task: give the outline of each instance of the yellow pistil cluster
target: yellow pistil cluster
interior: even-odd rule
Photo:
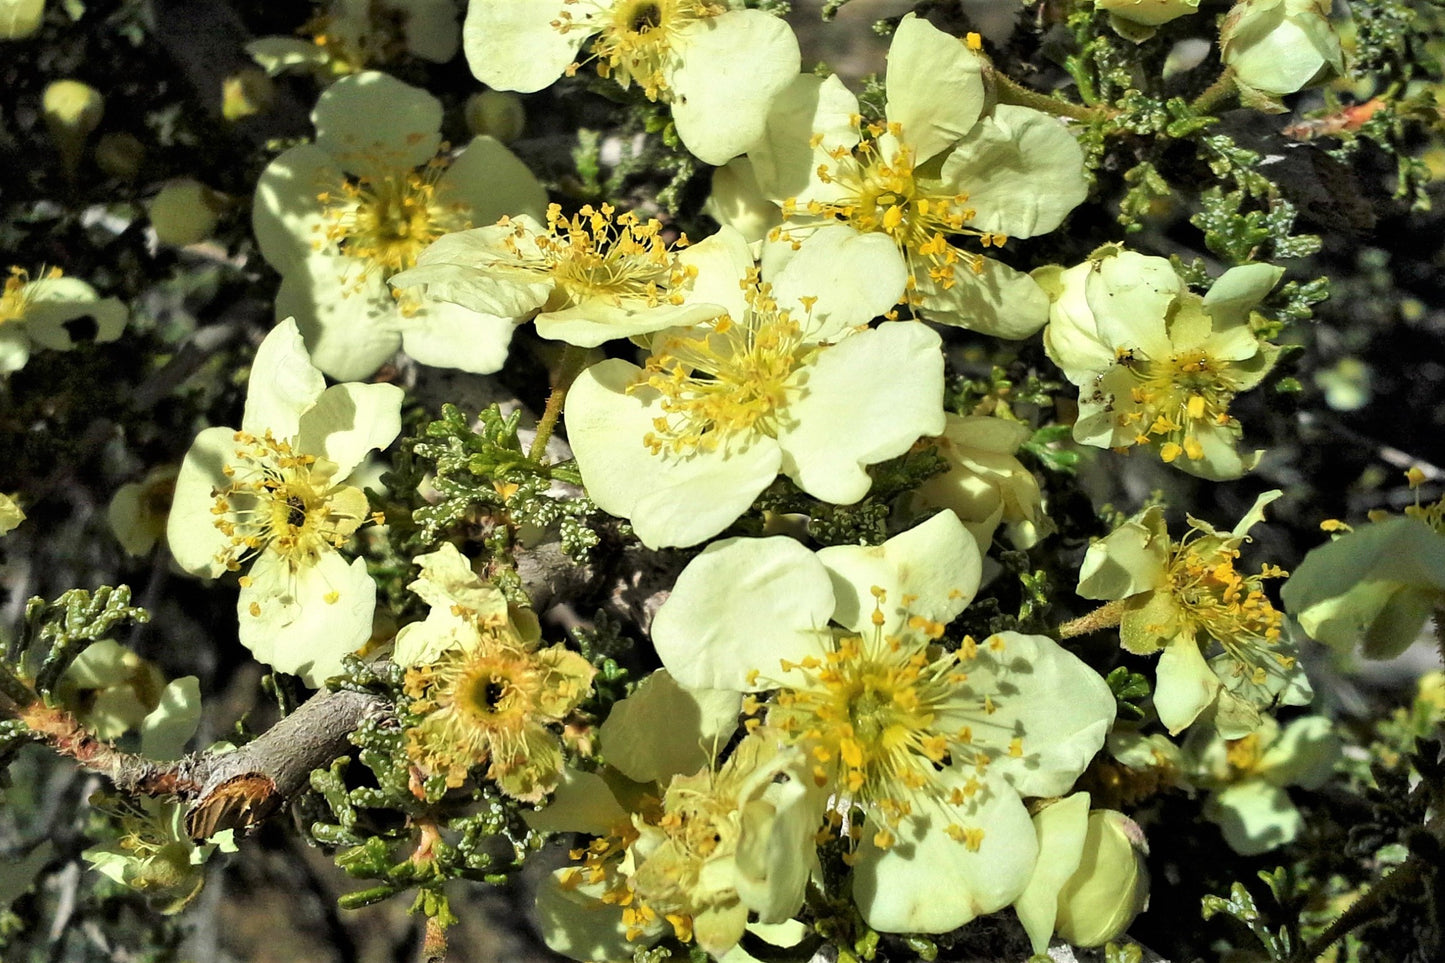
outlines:
[[[1209,534],[1200,537],[1197,529],[1173,545],[1167,564],[1169,587],[1186,627],[1198,638],[1201,632],[1221,645],[1234,664],[1235,674],[1249,676],[1244,681],[1256,686],[1264,685],[1270,676],[1293,669],[1296,659],[1279,650],[1283,617],[1263,591],[1264,579],[1284,577],[1288,573],[1275,566],[1263,566],[1256,575],[1243,574],[1234,567],[1239,554],[1236,540]]]
[[[674,934],[681,942],[689,942],[692,937],[692,918],[684,914],[661,912],[639,893],[636,876],[623,873],[621,868],[630,848],[640,839],[640,833],[631,819],[613,826],[609,834],[593,839],[585,848],[572,850],[568,855],[575,861],[581,861],[582,865],[564,870],[560,876],[560,884],[568,889],[586,885],[600,888],[597,898],[602,902],[620,908],[627,939],[638,940],[660,918],[665,919],[673,926]],[[639,818],[645,825],[648,820],[656,822],[661,815],[660,803],[655,797],[646,796],[641,801],[643,811]]]
[[[365,494],[355,487],[331,484],[336,466],[322,458],[297,452],[289,440],[276,439],[269,430],[262,436],[242,431],[235,432],[234,458],[221,469],[230,484],[214,491],[213,522],[228,541],[215,560],[234,572],[246,559],[264,550],[279,554],[293,570],[314,563],[319,554],[342,546],[369,515]]]
[[[585,13],[577,17],[567,8],[550,25],[563,34],[576,29],[596,33],[588,60],[593,61],[600,76],[613,76],[625,88],[636,82],[648,98],[655,101],[671,98],[666,76],[678,59],[677,33],[692,23],[719,15],[728,9],[725,4],[711,0],[619,0],[609,3],[598,0],[563,0],[567,7],[580,7]],[[584,62],[575,62],[568,67],[567,75],[571,77]]]
[[[0,325],[24,319],[33,296],[26,290],[31,280],[29,273],[23,269],[16,266],[11,266],[4,283],[3,291],[0,295]],[[52,268],[41,272],[45,279],[55,279],[63,276],[60,268]]]
[[[507,794],[525,801],[537,801],[552,789],[563,762],[557,737],[545,727],[558,722],[588,694],[594,669],[584,658],[557,645],[539,650],[524,641],[511,624],[471,620],[476,630],[463,644],[446,649],[435,663],[408,669],[403,688],[414,701],[409,709],[424,718],[407,731],[408,755],[427,773],[443,774],[448,787],[460,787],[473,767],[489,763],[488,776]]]
[[[1231,771],[1231,777],[1237,779],[1253,774],[1259,767],[1263,752],[1259,733],[1255,732],[1236,740],[1227,740],[1226,745],[1226,759]]]
[[[391,171],[384,175],[359,175],[346,178],[338,187],[317,194],[324,209],[324,223],[317,228],[319,236],[312,244],[318,249],[328,245],[362,265],[350,290],[361,291],[364,279],[376,271],[386,277],[415,266],[419,254],[439,236],[471,227],[466,206],[448,201],[439,179],[449,164],[449,159],[440,156],[417,168],[376,164],[372,169]]]
[[[550,278],[556,287],[543,310],[556,311],[598,300],[614,306],[633,301],[649,307],[682,304],[684,291],[697,271],[678,262],[675,250],[661,237],[662,224],[654,219],[644,222],[631,212],[617,213],[612,205],[583,206],[573,218],[566,217],[557,203],[547,207],[547,233],[530,237],[536,251],[529,251],[521,241],[529,236],[521,225],[504,242],[513,259],[508,265]],[[686,245],[686,237],[679,239],[678,246]]]
[[[801,326],[771,296],[770,287],[753,279],[748,291],[748,310],[740,322],[725,316],[709,326],[696,328],[697,334],[671,336],[657,346],[635,388],[649,387],[662,394],[661,411],[643,442],[655,454],[688,455],[700,450],[710,452],[738,436],[756,432],[775,438],[781,426],[796,371],[823,348],[804,343]]]
[[[1137,349],[1121,350],[1117,359],[1133,376],[1135,382],[1130,391],[1131,405],[1120,405],[1116,417],[1121,425],[1136,432],[1135,443],[1141,445],[1158,442],[1161,461],[1170,463],[1182,455],[1192,461],[1203,459],[1205,452],[1196,435],[1202,426],[1228,427],[1236,422],[1227,412],[1239,385],[1228,371],[1229,363],[1214,358],[1203,348],[1195,348],[1160,359],[1150,359]]]
[[[1005,731],[991,720],[999,706],[993,694],[978,694],[969,684],[969,667],[980,655],[978,644],[967,637],[956,651],[946,652],[935,644],[945,627],[916,616],[909,620],[907,638],[883,634],[882,590],[875,587],[874,633],[868,637],[838,636],[821,658],[810,656],[797,663],[784,660],[780,668],[803,681],[776,692],[766,719],[811,753],[814,780],[878,821],[872,842],[885,849],[896,841],[895,831],[902,819],[913,813],[916,800],[931,798],[937,803],[963,808],[984,786],[984,778],[991,760],[1004,752],[1016,757],[1023,754],[1023,736]],[[983,829],[952,822],[943,829],[974,852],[982,845]],[[944,769],[968,773],[967,779],[941,779]],[[996,637],[990,642],[992,655],[1002,652],[1003,640]],[[996,658],[990,672],[1003,671]]]
[[[984,248],[1003,246],[1007,237],[967,227],[977,212],[967,206],[968,194],[944,192],[939,181],[916,175],[914,149],[902,141],[902,126],[896,122],[885,127],[872,124],[857,148],[838,147],[830,152],[836,164],[821,164],[815,173],[821,182],[838,185],[846,192],[840,199],[828,202],[810,201],[805,205],[808,215],[836,217],[862,232],[883,232],[893,241],[909,266],[910,290],[916,286],[920,269],[938,286],[947,290],[954,284],[957,265],[961,263],[976,275],[984,269],[984,256],[959,249],[947,239],[962,234],[975,235]],[[790,218],[800,213],[796,198],[783,201],[783,216]],[[880,139],[885,133],[891,135],[886,142]]]

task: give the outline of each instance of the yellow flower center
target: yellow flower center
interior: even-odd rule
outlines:
[[[616,306],[632,301],[650,307],[681,304],[686,289],[696,272],[678,262],[675,252],[661,236],[662,224],[654,219],[644,222],[631,212],[617,214],[611,205],[583,206],[574,218],[564,216],[559,205],[553,204],[547,209],[547,233],[534,236],[535,252],[519,243],[527,234],[520,225],[504,242],[512,257],[509,267],[552,279],[555,288],[543,310],[558,311],[598,300]]]
[[[875,631],[870,637],[840,636],[822,656],[781,662],[782,671],[802,680],[777,691],[766,720],[784,731],[812,754],[814,780],[881,822],[873,841],[882,848],[892,845],[899,822],[914,811],[916,800],[927,799],[964,811],[984,785],[983,778],[992,759],[1004,754],[1023,755],[1023,736],[991,721],[1002,700],[997,691],[979,692],[969,682],[968,666],[982,655],[976,642],[967,638],[956,651],[944,652],[933,641],[941,636],[944,626],[913,616],[907,638],[883,635],[881,608],[874,612]],[[943,827],[950,836],[976,852],[983,841],[983,829],[952,822]],[[1007,670],[996,656],[1003,652],[1004,641],[996,636],[987,647],[991,676]],[[947,781],[941,775],[946,768],[953,771]],[[973,769],[962,782],[957,774]]]
[[[1292,670],[1296,659],[1280,650],[1283,616],[1264,593],[1263,580],[1287,575],[1281,568],[1266,566],[1256,575],[1241,574],[1234,566],[1239,554],[1235,540],[1212,536],[1194,538],[1198,530],[1176,544],[1167,563],[1170,591],[1196,635],[1201,631],[1221,645],[1233,664],[1236,675],[1249,685],[1262,686],[1273,676]]]
[[[666,75],[679,59],[677,36],[683,28],[697,21],[717,16],[727,10],[724,4],[709,0],[586,0],[564,0],[567,6],[581,7],[586,13],[580,18],[565,8],[551,26],[563,33],[578,29],[596,33],[590,50],[600,77],[614,76],[624,88],[637,83],[650,100],[667,100],[670,96]],[[580,61],[567,68],[569,77],[581,66]]]
[[[33,299],[33,292],[27,288],[31,281],[28,271],[12,265],[4,283],[3,292],[0,292],[0,325],[23,320]],[[51,279],[62,277],[62,272],[58,267],[41,272],[44,278]]]
[[[836,217],[862,232],[883,232],[893,241],[909,266],[911,290],[922,270],[941,289],[954,285],[956,265],[962,263],[975,273],[983,271],[983,255],[963,251],[949,242],[948,237],[967,233],[978,237],[983,247],[1004,245],[1006,237],[968,228],[976,212],[967,206],[967,194],[943,192],[941,182],[916,174],[914,149],[902,141],[902,126],[896,123],[887,128],[869,127],[869,135],[851,151],[841,146],[832,152],[835,164],[822,164],[815,173],[821,181],[841,187],[844,196],[832,202],[809,201],[805,208],[810,215]],[[783,202],[783,216],[794,217],[799,209],[796,198]],[[879,138],[885,131],[892,135],[886,147]]]
[[[1226,741],[1226,759],[1235,777],[1242,777],[1257,771],[1263,753],[1259,733],[1252,733],[1242,738]]]
[[[321,192],[318,197],[324,208],[324,222],[314,246],[334,245],[337,251],[361,265],[351,289],[360,290],[363,280],[376,271],[386,277],[415,266],[419,254],[441,235],[470,228],[467,206],[448,201],[439,179],[449,162],[441,156],[418,168],[398,168],[383,176],[364,175],[345,178],[338,188]]]
[[[407,731],[408,753],[425,772],[443,774],[449,787],[461,786],[472,767],[490,763],[488,776],[517,798],[530,798],[541,782],[556,775],[563,765],[557,737],[546,729],[577,705],[590,689],[591,670],[580,656],[553,647],[539,651],[520,637],[511,623],[488,623],[472,617],[475,634],[467,634],[463,643],[446,649],[434,663],[407,669],[403,688],[415,700],[409,710],[424,718]],[[539,798],[549,790],[544,788],[534,794]]]
[[[1122,351],[1118,359],[1133,375],[1135,383],[1131,390],[1132,408],[1121,410],[1118,416],[1121,424],[1136,427],[1136,444],[1145,445],[1160,441],[1160,459],[1170,463],[1182,454],[1193,462],[1202,459],[1206,453],[1196,435],[1201,427],[1212,426],[1224,427],[1235,423],[1227,410],[1238,388],[1238,383],[1228,370],[1231,363],[1214,358],[1204,348],[1195,348],[1160,359],[1151,359],[1137,349]]]
[[[694,335],[680,334],[663,340],[646,363],[645,372],[634,388],[650,387],[660,393],[662,415],[654,420],[654,431],[644,436],[644,443],[653,453],[690,454],[698,450],[713,451],[733,439],[756,432],[775,438],[784,421],[789,396],[804,387],[807,378],[799,372],[823,348],[803,342],[801,327],[772,298],[766,285],[753,284],[748,295],[749,307],[741,323],[725,316]]]
[[[264,550],[279,553],[293,570],[313,563],[322,552],[342,546],[367,516],[367,499],[359,489],[330,483],[335,466],[312,455],[297,453],[289,441],[276,439],[268,430],[263,436],[237,431],[233,460],[222,469],[231,484],[215,491],[214,524],[226,537],[227,545],[216,556],[217,561],[234,572],[244,560]]]

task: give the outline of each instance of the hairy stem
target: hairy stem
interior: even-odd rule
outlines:
[[[586,349],[568,344],[564,350],[553,387],[537,425],[537,433],[528,452],[528,459],[539,464],[561,415],[567,392],[585,365],[588,353]]]
[[[1108,602],[1091,612],[1062,624],[1059,628],[1060,639],[1067,639],[1101,630],[1118,626],[1124,612],[1125,600],[1120,599]]]
[[[1239,92],[1232,68],[1226,67],[1211,85],[1204,90],[1190,105],[1190,109],[1197,114],[1211,113]]]
[[[999,103],[1028,107],[1059,117],[1064,117],[1083,122],[1093,122],[1105,119],[1113,113],[1111,109],[1103,107],[1088,107],[1070,102],[1057,97],[1033,90],[1020,84],[1001,72],[989,66],[985,68],[985,76],[991,80]]]

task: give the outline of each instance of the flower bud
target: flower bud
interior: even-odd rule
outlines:
[[[1340,40],[1329,19],[1331,0],[1241,0],[1226,16],[1221,26],[1220,42],[1222,61],[1233,70],[1236,80],[1243,87],[1275,96],[1293,93],[1314,82],[1343,72],[1344,66]]]
[[[1157,26],[1171,21],[1185,15],[1196,12],[1200,0],[1095,0],[1096,9],[1109,11],[1111,16],[1150,26]]]
[[[98,91],[83,82],[68,79],[52,82],[43,92],[42,105],[45,123],[61,157],[62,164],[68,176],[75,176],[87,139],[99,124],[104,114],[104,99]]]
[[[151,202],[149,212],[150,219],[160,243],[181,247],[206,239],[215,229],[222,207],[221,199],[214,191],[196,181],[189,179],[177,179],[166,184]]]
[[[1139,44],[1153,36],[1157,27],[1180,17],[1197,11],[1199,0],[1095,0],[1095,9],[1109,12],[1111,27],[1122,36]]]
[[[260,68],[246,68],[227,76],[222,83],[222,113],[225,119],[233,122],[252,115],[269,111],[275,103],[276,91],[273,80]]]
[[[132,181],[138,176],[146,154],[146,147],[137,137],[127,132],[111,132],[103,135],[98,139],[94,153],[94,158],[97,165],[104,173],[124,181]]]
[[[468,99],[464,109],[465,123],[475,136],[488,135],[503,143],[510,143],[519,137],[524,130],[526,119],[525,111],[520,99],[516,94],[488,89],[473,95]]]
[[[1089,813],[1082,855],[1078,869],[1059,892],[1055,930],[1064,940],[1081,947],[1099,946],[1123,933],[1148,903],[1148,876],[1144,856],[1148,850],[1142,832],[1136,823],[1115,810],[1095,810]]]
[[[44,18],[45,6],[44,0],[0,0],[0,40],[22,40],[28,38],[37,32]]]

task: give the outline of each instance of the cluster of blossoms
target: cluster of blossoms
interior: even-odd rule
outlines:
[[[1101,675],[1053,635],[1003,630],[978,639],[952,628],[992,574],[992,543],[1027,551],[1054,532],[1040,484],[1021,456],[1035,429],[1008,411],[948,411],[943,326],[1010,340],[1034,337],[1080,394],[1074,441],[1105,450],[1148,449],[1161,463],[1210,481],[1235,479],[1256,467],[1230,403],[1268,377],[1280,352],[1261,309],[1284,270],[1261,262],[1232,267],[1197,294],[1169,260],[1106,245],[1079,265],[1016,270],[1011,243],[1056,231],[1089,192],[1083,151],[1069,127],[1044,111],[998,101],[978,36],[955,37],[910,13],[896,26],[877,117],[837,78],[800,74],[798,43],[783,19],[731,0],[470,0],[459,42],[476,77],[499,90],[535,92],[586,67],[668,110],[681,146],[715,169],[707,208],[722,227],[694,244],[660,220],[600,202],[564,208],[498,138],[480,134],[458,151],[443,142],[440,101],[373,68],[402,53],[445,63],[458,45],[451,3],[332,2],[310,40],[266,39],[251,49],[270,72],[302,66],[327,78],[312,115],[315,141],[287,148],[261,173],[251,214],[259,250],[281,276],[274,328],[256,350],[240,427],[202,430],[181,465],[125,492],[111,515],[126,548],[146,552],[157,537],[152,495],[174,485],[165,538],[179,567],[207,579],[237,572],[239,638],[262,663],[321,688],[355,655],[398,666],[400,738],[418,798],[485,781],[526,810],[532,828],[592,836],[542,887],[537,903],[548,945],[578,960],[622,960],[669,936],[722,957],[751,927],[799,919],[824,846],[851,865],[851,896],[868,927],[887,933],[943,933],[1012,906],[1038,953],[1056,936],[1091,947],[1120,935],[1148,900],[1142,829],[1075,786],[1105,746],[1119,767],[1165,769],[1153,752],[1211,796],[1205,812],[1242,853],[1292,840],[1300,822],[1283,787],[1320,785],[1339,750],[1318,716],[1279,727],[1269,710],[1308,703],[1311,692],[1266,583],[1283,570],[1241,571],[1238,558],[1273,491],[1227,533],[1191,517],[1187,535],[1171,539],[1161,506],[1140,512],[1086,549],[1077,594],[1107,604],[1061,636],[1115,626],[1129,655],[1159,655],[1151,711],[1184,745],[1113,736],[1117,699]],[[426,617],[389,632],[357,530],[384,522],[360,485],[366,459],[401,434],[402,388],[369,380],[401,351],[418,363],[485,375],[503,368],[515,328],[525,323],[565,352],[546,432],[560,416],[587,497],[651,549],[698,547],[649,627],[658,669],[590,726],[595,666],[562,644],[543,645],[540,623],[449,542],[413,559]],[[1445,594],[1439,508],[1343,537],[1374,576],[1364,590],[1306,562],[1284,592],[1306,632],[1339,637],[1417,627]],[[758,530],[747,514],[767,490],[787,487],[831,507],[868,498],[880,464],[923,450],[937,456],[939,472],[890,505],[893,536],[880,544],[811,548],[793,535],[713,538]],[[1225,23],[1224,53],[1240,88],[1277,97],[1340,65],[1319,31],[1320,2],[1251,0]],[[18,368],[29,345],[71,347],[69,321],[92,314],[100,341],[118,335],[125,313],[82,283],[13,271],[0,304],[0,372]],[[1199,0],[1095,0],[1121,34],[1141,42]],[[1271,64],[1272,49],[1311,36],[1318,56]],[[1392,553],[1400,538],[1440,565],[1408,572]],[[130,726],[151,717],[125,702]]]

